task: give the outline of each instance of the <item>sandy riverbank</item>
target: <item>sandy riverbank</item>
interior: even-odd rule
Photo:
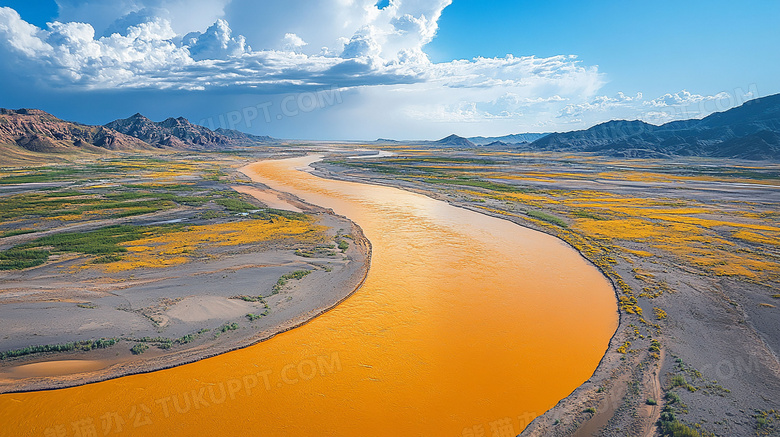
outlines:
[[[237,191],[257,196],[262,203],[275,199],[273,207],[312,214],[330,239],[347,239],[349,246],[345,251],[320,249],[305,257],[296,254],[296,249],[307,250],[305,246],[293,243],[251,244],[212,253],[207,257],[170,269],[136,269],[127,274],[96,276],[91,270],[73,269],[76,259],[67,258],[33,269],[0,273],[0,325],[3,333],[2,350],[12,350],[32,345],[59,344],[80,339],[123,338],[118,344],[104,349],[36,354],[0,361],[0,393],[40,390],[68,387],[178,366],[249,346],[306,323],[337,305],[357,290],[365,280],[370,263],[371,247],[360,228],[348,219],[260,186],[236,186]],[[157,348],[153,342],[143,354],[135,355],[130,350],[136,338],[188,338],[186,344],[175,343],[168,349]],[[291,280],[278,292],[271,291],[280,276],[300,269],[312,272],[299,280]],[[262,301],[245,301],[236,296],[262,296]],[[244,315],[265,313],[264,317],[249,321]],[[220,331],[220,327],[234,322],[239,328]]]

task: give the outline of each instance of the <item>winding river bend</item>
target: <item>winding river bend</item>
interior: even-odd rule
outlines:
[[[205,435],[311,436],[458,436],[469,430],[491,435],[491,426],[510,423],[515,433],[531,418],[544,412],[590,377],[618,324],[615,298],[609,282],[574,250],[553,237],[419,195],[392,188],[322,179],[300,171],[318,157],[259,162],[244,169],[254,179],[351,218],[362,227],[373,246],[372,266],[364,286],[339,306],[307,324],[251,347],[175,368],[62,390],[0,396],[1,435],[39,435],[58,430],[72,437],[77,429],[95,426],[96,435],[149,435],[182,436]]]

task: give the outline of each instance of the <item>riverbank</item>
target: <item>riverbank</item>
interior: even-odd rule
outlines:
[[[256,205],[228,197],[224,204],[258,211],[231,215],[211,208],[182,207],[124,219],[85,220],[66,222],[44,221],[48,228],[36,228],[35,218],[25,218],[36,231],[0,239],[3,248],[28,244],[66,234],[98,232],[102,229],[153,231],[135,237],[112,263],[95,264],[89,256],[68,253],[56,256],[38,267],[0,272],[0,324],[3,334],[0,345],[5,354],[0,362],[0,393],[21,392],[70,387],[184,365],[256,344],[311,321],[352,295],[366,279],[372,250],[360,227],[346,218],[246,180],[238,174],[224,176],[234,190],[218,192],[227,197],[236,191],[257,197]],[[184,185],[147,179],[135,183],[145,191],[116,194],[119,185],[108,185],[115,196],[153,198],[158,194],[144,190],[172,187],[189,190],[184,201],[193,202],[213,192],[211,186],[191,177]],[[104,195],[105,188],[88,189],[70,182],[81,191],[69,190],[54,199],[89,199]],[[36,187],[19,186],[13,199],[39,199]],[[43,348],[46,352],[26,352],[31,346]]]
[[[716,233],[717,237],[707,237],[715,247],[745,245],[720,227],[769,231],[773,225],[759,222],[777,194],[771,180],[754,170],[760,179],[744,181],[731,177],[715,178],[710,175],[723,164],[725,173],[744,175],[739,163],[690,163],[686,170],[701,164],[708,172],[707,177],[673,176],[663,162],[631,162],[640,170],[615,172],[617,163],[600,163],[591,157],[572,156],[474,153],[463,150],[425,150],[419,147],[406,153],[401,146],[393,149],[397,158],[354,161],[340,159],[317,164],[315,173],[323,177],[397,187],[550,234],[565,241],[597,265],[612,282],[621,306],[620,324],[597,370],[585,383],[531,423],[522,434],[534,436],[652,436],[658,434],[662,408],[671,413],[665,423],[676,422],[702,434],[749,435],[759,426],[755,415],[778,409],[778,366],[775,350],[780,341],[773,325],[765,320],[774,309],[772,247],[744,248],[742,263],[736,258],[723,262],[720,275],[704,269],[719,268],[717,262],[705,264],[704,252],[698,244],[685,241],[686,235],[705,242],[703,234]],[[654,241],[653,221],[643,222],[648,214],[658,222],[669,221],[663,245]],[[701,230],[691,224],[678,238],[674,227],[685,221],[710,226]],[[763,256],[767,260],[755,274],[747,266],[760,266],[754,259]],[[699,255],[702,265],[691,265],[684,255]],[[687,252],[669,253],[657,248],[688,247]],[[597,235],[579,231],[587,224]],[[664,178],[651,172],[655,165]],[[714,217],[706,205],[713,205]],[[610,170],[616,179],[608,179]]]

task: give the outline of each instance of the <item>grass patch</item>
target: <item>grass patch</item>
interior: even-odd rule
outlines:
[[[605,220],[605,218],[601,216],[585,210],[575,210],[571,212],[571,216],[578,218],[585,218],[595,220]]]
[[[37,230],[29,229],[19,229],[17,230],[12,230],[6,231],[0,234],[0,238],[4,238],[14,236],[28,234],[37,232]]]
[[[62,233],[40,238],[18,247],[22,248],[43,247],[53,247],[56,252],[76,252],[95,255],[105,255],[125,252],[128,250],[118,244],[125,242],[139,239],[149,233],[150,229],[131,225],[111,226],[88,232],[74,233]]]
[[[277,217],[281,217],[290,220],[294,220],[299,221],[308,219],[307,214],[290,211],[274,209],[270,208],[266,208],[257,212],[253,214],[253,217],[269,220]]]
[[[236,199],[232,199],[229,198],[225,199],[219,199],[215,200],[215,203],[223,207],[227,210],[231,212],[238,213],[246,212],[258,209],[256,206],[242,200]]]
[[[116,226],[110,226],[87,232],[65,233],[49,235],[0,253],[0,270],[21,269],[32,267],[45,263],[51,253],[79,253],[98,256],[91,262],[97,264],[104,264],[123,260],[121,255],[128,250],[119,244],[126,242],[140,239],[160,232],[177,230],[181,226],[173,225],[156,227],[125,225]]]
[[[49,252],[45,250],[32,250],[18,249],[14,248],[6,251],[0,252],[0,270],[20,270],[44,264],[48,260]]]
[[[25,174],[7,176],[0,179],[0,185],[7,185],[33,183],[40,183],[70,180],[78,176],[82,176],[88,178],[93,176],[97,173],[107,173],[117,171],[112,167],[100,167],[94,166],[87,168],[61,168],[43,167],[29,173]]]
[[[527,215],[534,218],[553,224],[560,227],[565,228],[568,226],[565,221],[553,215],[549,214],[539,211],[528,211]]]

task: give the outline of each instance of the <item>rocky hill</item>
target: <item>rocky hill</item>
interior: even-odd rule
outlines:
[[[226,147],[235,143],[230,138],[216,133],[205,127],[193,124],[184,118],[169,118],[161,122],[155,122],[138,113],[128,118],[116,120],[105,125],[106,127],[136,138],[153,145],[176,148],[189,148],[193,147],[214,148]]]
[[[94,151],[98,149],[123,150],[150,148],[148,144],[136,138],[126,135],[104,126],[91,126],[65,121],[43,111],[35,109],[0,109],[0,144],[18,146],[33,152],[52,153],[72,151],[81,149]]]

